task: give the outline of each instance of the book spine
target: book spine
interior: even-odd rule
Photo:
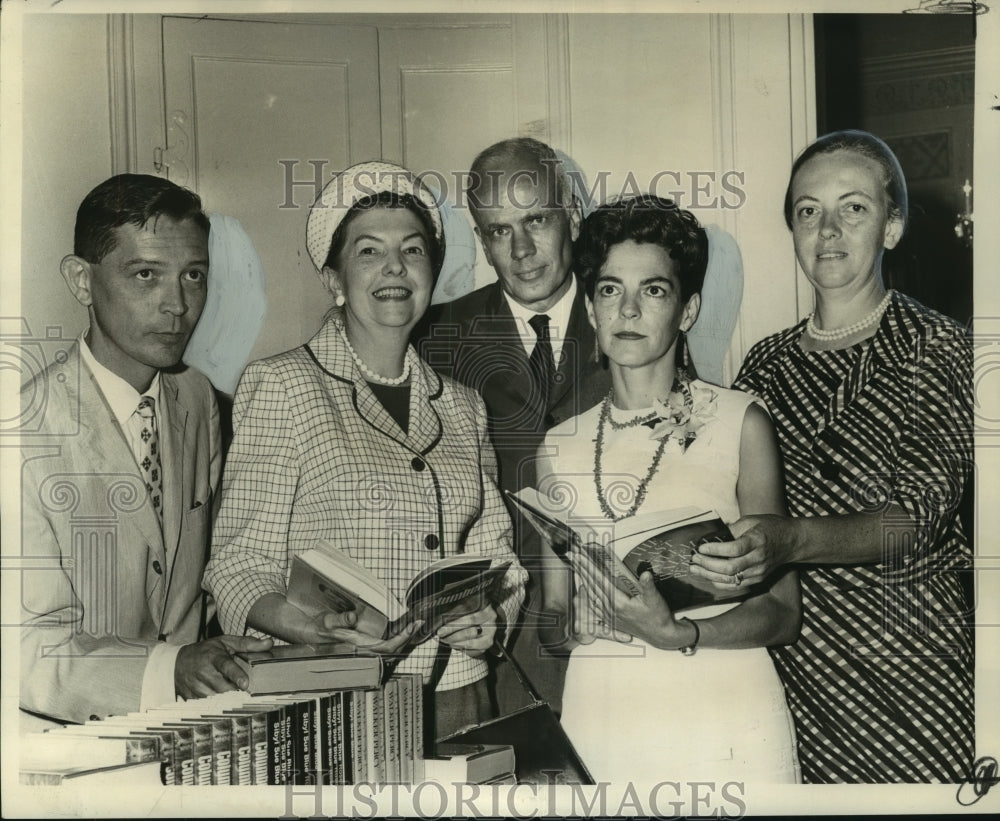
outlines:
[[[317,767],[316,762],[318,750],[316,739],[316,720],[317,698],[310,698],[302,703],[299,718],[299,728],[302,735],[300,742],[302,753],[302,761],[301,780],[296,782],[306,785],[315,785],[317,781]]]
[[[331,785],[332,760],[332,750],[331,741],[332,721],[331,717],[333,694],[328,694],[321,697],[318,702],[317,728],[318,734],[318,744],[316,756],[317,766],[317,784],[324,785]]]
[[[413,756],[414,752],[413,735],[413,696],[412,692],[413,680],[409,675],[401,675],[395,678],[399,690],[398,697],[398,724],[400,748],[399,752],[400,770],[399,777],[401,783],[413,784]]]
[[[306,764],[308,740],[308,707],[305,702],[296,700],[287,704],[290,760],[290,767],[287,782],[298,785],[306,783]]]
[[[385,737],[385,728],[383,712],[383,690],[371,690],[364,693],[366,734],[368,745],[367,755],[368,775],[368,781],[373,784],[386,784]]]
[[[330,725],[330,784],[337,785],[343,785],[349,783],[346,779],[346,774],[350,758],[348,739],[345,729],[344,712],[344,704],[348,694],[342,692],[331,693]]]
[[[283,784],[283,755],[284,751],[283,734],[284,709],[279,705],[275,705],[268,713],[268,776],[267,784],[272,785]]]
[[[280,748],[279,758],[280,764],[278,779],[278,783],[282,785],[293,783],[294,753],[294,747],[293,730],[295,709],[286,704],[280,708],[279,738]]]
[[[176,727],[171,729],[174,737],[175,763],[176,771],[175,784],[187,786],[196,784],[195,771],[195,752],[193,727]]]
[[[164,731],[149,730],[148,733],[157,738],[160,750],[160,757],[164,764],[163,777],[163,783],[166,785],[173,785],[177,783],[178,772],[175,763],[174,737],[172,733]]]
[[[214,761],[212,743],[212,727],[210,722],[202,722],[192,725],[193,734],[195,769],[194,778],[196,786],[206,786],[212,784],[212,773]]]
[[[270,748],[269,731],[270,720],[268,712],[263,711],[251,713],[251,744],[252,754],[251,758],[252,764],[251,770],[252,784],[257,785],[269,785],[269,752]]]
[[[397,680],[388,680],[383,689],[383,753],[385,761],[385,783],[397,783],[401,782],[400,751],[401,746],[400,735],[399,712],[399,688]]]
[[[371,780],[368,767],[368,741],[367,726],[365,716],[365,691],[351,691],[351,712],[350,731],[351,735],[353,764],[350,783],[352,784],[367,783]]]
[[[414,727],[413,733],[414,749],[413,759],[414,763],[413,783],[422,783],[425,779],[425,724],[426,718],[424,708],[424,687],[422,675],[417,673],[411,676],[413,680],[413,705]]]
[[[211,727],[212,735],[213,756],[212,785],[231,785],[233,781],[233,753],[232,749],[233,739],[232,722],[227,718],[212,719]]]
[[[232,727],[232,770],[231,783],[240,786],[248,786],[252,784],[252,764],[251,715],[232,713],[231,717]]]

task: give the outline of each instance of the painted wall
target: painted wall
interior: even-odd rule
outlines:
[[[569,145],[563,146],[586,173],[597,197],[656,184],[657,192],[674,196],[706,222],[722,226],[739,241],[745,270],[744,307],[729,357],[727,376],[731,378],[751,343],[795,320],[803,308],[789,237],[780,216],[780,201],[792,155],[805,144],[807,111],[802,89],[812,78],[794,76],[795,66],[808,66],[812,40],[794,34],[805,18],[783,15],[580,15],[568,16]],[[36,334],[55,324],[74,335],[86,324],[85,314],[70,296],[57,272],[60,258],[72,249],[72,226],[77,204],[88,190],[111,173],[108,61],[108,17],[100,15],[40,15],[25,17],[23,243],[21,257],[25,284],[21,310]],[[266,327],[289,319],[270,312]],[[465,102],[456,100],[451,109],[461,113]]]
[[[34,335],[43,335],[49,326],[61,326],[64,334],[76,336],[87,324],[86,310],[70,295],[58,271],[61,257],[72,252],[73,228],[77,206],[90,189],[112,174],[106,15],[45,15],[23,16],[23,138],[21,262],[22,275],[21,312]],[[4,313],[10,316],[11,308],[5,304]]]

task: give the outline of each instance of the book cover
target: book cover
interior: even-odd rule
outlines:
[[[491,783],[496,779],[506,779],[515,772],[515,755],[512,745],[495,744],[441,743],[436,746],[434,755],[424,760],[426,780],[446,784],[470,783],[475,784]]]
[[[166,765],[165,776],[165,784],[193,783],[193,762],[191,758],[191,733],[178,732],[173,729],[151,726],[154,722],[140,714],[127,716],[112,716],[100,721],[91,721],[81,725],[70,724],[60,728],[48,731],[48,734],[87,736],[92,738],[101,734],[126,734],[131,736],[144,737],[155,736],[159,738],[160,751]]]
[[[96,767],[92,767],[84,763],[58,768],[21,768],[18,782],[22,785],[74,785],[82,788],[93,789],[117,787],[124,783],[135,786],[159,786],[163,784],[163,763],[157,760],[138,763],[128,763]]]
[[[161,759],[161,745],[158,738],[134,735],[128,730],[116,730],[110,727],[94,727],[92,733],[79,733],[75,734],[57,731],[29,733],[22,736],[20,742],[20,764],[22,769],[54,769],[69,768],[85,760],[91,767],[108,767],[121,764],[139,763]]]
[[[735,587],[731,590],[722,589],[690,573],[690,556],[699,545],[712,541],[732,541],[732,533],[715,511],[690,507],[643,514],[618,522],[582,522],[570,524],[564,517],[566,507],[529,487],[508,496],[540,534],[550,542],[554,550],[572,564],[576,561],[583,561],[598,569],[621,590],[629,595],[639,594],[638,576],[647,569],[652,571],[657,589],[674,612],[712,603],[743,598],[749,593],[748,587]]]
[[[435,633],[447,618],[474,611],[499,600],[503,577],[509,566],[509,562],[494,563],[490,558],[469,554],[447,557],[432,564],[411,581],[402,602],[377,577],[342,551],[321,540],[316,547],[294,556],[286,597],[289,602],[310,615],[329,610],[335,612],[356,611],[359,630],[382,637],[397,633],[417,619],[425,623],[412,641],[419,643]]]
[[[383,665],[381,657],[345,643],[281,645],[266,651],[235,654],[234,659],[248,675],[247,691],[253,695],[266,695],[377,687],[383,674]]]

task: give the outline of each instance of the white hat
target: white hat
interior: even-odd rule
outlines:
[[[435,196],[408,170],[396,164],[380,161],[371,161],[353,165],[330,180],[310,210],[306,230],[306,247],[317,272],[321,270],[327,259],[334,233],[351,208],[360,200],[384,192],[392,192],[398,196],[411,195],[425,205],[434,227],[436,240],[441,241],[443,233],[442,221]]]

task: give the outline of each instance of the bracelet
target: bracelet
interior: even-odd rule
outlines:
[[[683,617],[680,620],[687,622],[693,626],[695,630],[694,640],[688,645],[677,648],[682,655],[691,656],[695,654],[700,638],[700,629],[696,621]]]

